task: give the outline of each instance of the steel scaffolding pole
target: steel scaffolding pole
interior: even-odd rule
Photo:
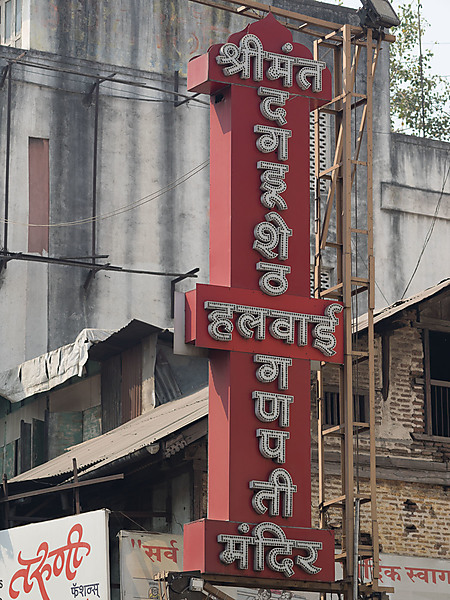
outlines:
[[[367,30],[363,39],[353,34],[349,24],[334,32],[332,42],[319,39],[314,42],[314,58],[319,60],[321,47],[334,48],[334,99],[315,113],[315,165],[316,187],[314,283],[315,297],[337,299],[344,303],[344,362],[339,371],[340,424],[333,427],[325,424],[325,393],[326,369],[332,368],[323,364],[317,374],[319,493],[320,527],[327,525],[327,513],[333,506],[342,510],[342,531],[341,550],[337,557],[343,567],[345,597],[349,600],[357,600],[360,585],[374,592],[383,591],[379,586],[379,546],[376,493],[375,397],[373,312],[374,308],[373,201],[373,79],[381,41],[374,45],[371,29]],[[340,437],[341,457],[341,495],[328,498],[325,454],[326,440],[334,436]],[[325,111],[333,116],[335,136],[334,157],[331,167],[321,172],[320,158],[319,113]],[[366,422],[355,421],[354,404],[355,366],[362,361],[367,361],[369,410]],[[359,480],[355,475],[358,457],[355,453],[355,441],[363,431],[369,434],[369,471],[368,494],[360,494]],[[322,290],[320,283],[323,251],[332,247],[336,252],[336,283],[328,290]],[[359,542],[359,525],[360,505],[370,501],[371,542],[362,548]],[[361,350],[361,340],[357,336],[357,313],[356,298],[365,299],[368,317],[368,331],[365,350]],[[363,278],[355,270],[358,260],[353,247],[353,237],[363,235],[366,239],[367,272]],[[365,74],[359,79],[365,82],[365,93],[357,93],[356,86],[359,61],[362,47],[366,50]],[[356,188],[357,171],[365,168],[366,197],[361,201]],[[358,574],[361,559],[371,559],[371,575],[368,581],[362,581]],[[367,216],[365,226],[361,228],[356,220],[358,213],[358,202],[364,202]],[[326,175],[329,182],[328,192],[323,212],[320,197],[322,180]],[[330,236],[330,225],[335,218],[335,237]],[[365,160],[359,160],[362,146],[366,151]],[[360,119],[359,129],[356,124],[358,115]]]
[[[356,600],[360,592],[366,596],[382,598],[393,589],[379,587],[379,545],[376,494],[375,392],[373,311],[375,291],[373,240],[373,82],[381,41],[394,42],[396,37],[379,31],[376,43],[371,29],[333,23],[251,0],[190,0],[197,3],[253,19],[261,19],[269,12],[282,19],[286,27],[314,37],[314,59],[324,60],[320,50],[333,51],[332,69],[334,97],[328,104],[315,111],[314,140],[315,184],[315,220],[314,297],[343,301],[344,309],[344,364],[339,367],[340,422],[337,426],[326,426],[324,409],[326,369],[336,368],[322,362],[317,375],[318,422],[319,514],[320,528],[327,528],[327,513],[334,506],[342,511],[342,529],[341,552],[335,558],[342,563],[344,582],[338,587],[347,600]],[[336,436],[340,439],[341,473],[340,477],[341,495],[328,498],[325,449],[326,440]],[[353,391],[357,366],[364,361],[368,366],[368,417],[365,422],[355,421]],[[334,128],[333,158],[331,166],[321,171],[321,145],[319,116],[322,112],[331,115]],[[368,494],[361,494],[358,473],[358,439],[363,433],[368,434],[369,470]],[[335,251],[336,282],[330,289],[321,290],[321,273],[323,254],[327,248]],[[359,540],[359,522],[360,506],[370,502],[371,543],[361,547]],[[365,299],[368,317],[366,348],[361,350],[357,329],[358,306],[354,306],[357,298]],[[358,172],[365,168],[366,197],[363,202],[367,217],[365,227],[351,221],[358,212]],[[353,249],[353,236],[362,236],[366,238],[367,273],[362,278],[355,270],[358,252]],[[370,577],[363,580],[358,571],[360,559],[371,559]],[[360,56],[366,50],[365,69],[358,81],[357,76]],[[327,195],[321,205],[321,180],[329,181]],[[365,84],[365,93],[356,92],[356,82]],[[332,591],[323,586],[320,596],[324,599]],[[329,231],[334,215],[335,230],[332,237]],[[366,152],[365,160],[359,160],[362,147]],[[357,115],[361,121],[356,125]],[[292,584],[292,589],[301,587]]]

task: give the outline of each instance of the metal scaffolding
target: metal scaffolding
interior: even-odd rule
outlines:
[[[342,532],[341,551],[335,558],[342,562],[345,598],[356,600],[359,590],[369,594],[382,592],[379,586],[379,545],[376,490],[374,343],[373,317],[375,293],[373,237],[373,79],[380,50],[381,36],[374,42],[371,29],[367,29],[362,36],[353,35],[350,25],[344,25],[330,35],[314,41],[314,58],[318,59],[325,48],[333,51],[334,69],[334,97],[329,104],[316,111],[315,126],[315,163],[316,191],[314,283],[315,297],[342,300],[344,307],[344,363],[339,366],[339,379],[340,417],[338,426],[326,426],[324,415],[326,367],[322,365],[318,372],[318,434],[320,527],[326,527],[328,510],[335,506],[342,511]],[[327,487],[325,448],[328,439],[335,436],[340,439],[341,472],[340,495],[329,495]],[[335,135],[333,164],[328,168],[321,171],[320,160],[319,114],[322,110],[332,115]],[[368,365],[368,414],[363,422],[356,419],[354,412],[354,386],[358,385],[355,367],[366,360]],[[355,454],[355,439],[362,434],[368,437],[370,471],[368,489],[362,494],[355,473],[358,458]],[[320,278],[323,252],[329,247],[335,251],[336,281],[334,287],[321,291]],[[369,543],[362,546],[359,539],[360,506],[364,503],[370,503],[371,534]],[[354,250],[356,237],[365,239],[364,250],[366,272],[361,277],[358,271],[358,259]],[[362,304],[368,315],[367,337],[360,339],[357,332],[357,316]],[[361,560],[370,559],[371,575],[364,583],[358,568]],[[364,93],[357,93],[356,86],[358,67],[365,49],[366,63],[363,76],[358,79],[359,87],[365,87]],[[320,196],[321,181],[325,178],[330,182],[323,212]],[[365,198],[360,198],[356,188],[357,173],[365,182]],[[358,202],[365,207],[365,224],[358,223]],[[330,223],[335,218],[335,234],[330,236]]]
[[[382,40],[392,42],[396,37],[380,31],[325,21],[251,0],[191,0],[198,3],[254,19],[261,19],[270,11],[288,28],[314,37],[314,59],[325,60],[325,53],[332,53],[333,99],[315,112],[315,240],[314,277],[315,297],[342,301],[344,308],[344,362],[339,368],[340,420],[336,426],[325,425],[324,412],[326,370],[337,366],[322,364],[318,372],[318,442],[320,527],[326,527],[328,511],[338,508],[341,512],[342,537],[340,551],[336,558],[343,566],[343,581],[329,586],[284,584],[284,588],[320,591],[323,599],[330,593],[342,593],[346,600],[355,600],[359,597],[380,599],[393,590],[379,587],[379,545],[376,492],[374,341],[373,316],[375,292],[373,238],[373,81]],[[327,487],[327,462],[325,458],[325,446],[332,437],[340,439],[340,493],[332,495]],[[368,364],[368,414],[364,420],[355,421],[353,396],[357,383],[358,366],[362,363]],[[334,139],[331,143],[333,159],[331,166],[321,169],[320,113],[329,113]],[[363,495],[359,485],[357,448],[359,435],[369,440],[366,445],[370,464],[368,487]],[[334,251],[336,281],[331,288],[321,290],[321,271],[324,251]],[[370,503],[371,540],[362,547],[360,543],[359,525],[361,504]],[[367,336],[362,340],[357,334],[357,317],[363,304],[368,316]],[[358,266],[358,241],[364,238],[364,277]],[[370,559],[369,577],[363,579],[358,570],[362,560]],[[358,223],[358,205],[363,209],[365,223]],[[263,585],[263,581],[252,580],[248,586]],[[321,199],[325,180],[327,184],[326,198]],[[360,192],[364,188],[364,199]]]

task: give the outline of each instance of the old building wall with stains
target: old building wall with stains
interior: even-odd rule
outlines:
[[[377,476],[377,501],[380,545],[380,553],[450,560],[450,519],[448,510],[450,499],[450,438],[445,434],[449,416],[445,411],[446,390],[449,384],[442,380],[444,409],[434,417],[442,420],[444,431],[438,436],[439,423],[432,426],[427,421],[427,399],[426,372],[429,359],[425,346],[426,330],[439,331],[448,338],[450,328],[450,293],[446,284],[431,297],[393,313],[375,323],[375,397]],[[342,495],[340,473],[340,437],[327,436],[325,440],[325,477],[326,499],[336,498]],[[369,436],[362,431],[354,440],[355,490],[363,496],[369,492]],[[313,378],[311,400],[312,427],[313,505],[313,525],[319,524],[317,456],[317,388]],[[353,372],[354,394],[365,394],[368,389],[368,361],[362,361]],[[371,522],[370,502],[361,506],[361,544],[370,543]],[[339,389],[339,369],[327,364],[324,369],[324,391]],[[335,530],[338,541],[341,534],[341,508],[331,507],[326,514],[326,523]],[[366,342],[366,330],[354,334],[357,338],[356,347],[363,349]]]
[[[2,198],[0,213],[3,219],[8,204],[8,233],[3,232],[1,245],[11,252],[33,252],[50,256],[90,260],[94,252],[100,262],[137,270],[182,273],[199,267],[198,282],[208,281],[209,110],[206,96],[175,107],[173,91],[186,92],[186,72],[188,60],[247,25],[248,19],[185,0],[160,0],[128,2],[121,0],[23,0],[22,34],[15,48],[1,46],[0,68],[12,64],[10,102],[7,76],[0,92],[0,188],[6,192],[6,163],[10,164],[8,199]],[[163,277],[99,271],[91,278],[87,269],[13,261],[0,274],[2,333],[8,344],[0,352],[0,365],[3,370],[69,342],[85,327],[117,329],[134,317],[164,327],[172,326],[170,277]],[[420,250],[417,243],[426,237],[434,204],[442,188],[448,144],[390,133],[389,108],[388,46],[383,43],[375,80],[374,162],[375,252],[377,259],[377,305],[394,302],[404,290]],[[44,249],[30,243],[34,218],[30,189],[30,139],[48,142],[48,195],[42,218],[51,224]],[[418,269],[410,292],[435,283],[444,276],[449,243],[447,206],[444,201],[426,253],[434,258]],[[342,23],[358,21],[354,10],[311,1],[277,0],[276,5]],[[364,248],[358,245],[358,273],[364,277]],[[355,225],[364,229],[365,211],[362,203]],[[11,146],[6,157],[8,113],[11,120]],[[177,284],[180,291],[194,287],[194,279]],[[357,196],[364,196],[363,177],[357,178]],[[311,47],[311,38],[296,33],[298,40]],[[333,279],[333,253],[325,257]],[[329,123],[324,125],[330,144],[333,132]],[[98,104],[94,83],[100,79]],[[95,194],[95,229],[91,224]],[[96,167],[93,158],[97,138]]]

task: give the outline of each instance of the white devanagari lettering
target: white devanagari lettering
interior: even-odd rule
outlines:
[[[278,419],[280,427],[289,427],[289,418],[290,406],[294,401],[294,397],[290,395],[278,394],[269,392],[257,391],[252,392],[252,397],[255,401],[255,414],[261,422],[272,422]]]
[[[234,304],[210,301],[206,301],[204,304],[204,309],[213,309],[211,313],[207,316],[210,323],[208,326],[208,332],[212,338],[218,341],[231,341],[232,337],[232,332],[234,327],[231,320],[233,316]]]
[[[285,463],[286,459],[286,441],[290,438],[290,433],[286,431],[281,431],[258,428],[256,431],[256,437],[259,438],[259,449],[261,454],[266,458],[272,459],[279,464]]]
[[[263,116],[269,120],[276,121],[279,126],[287,124],[286,115],[286,110],[283,108],[289,97],[289,93],[284,91],[265,87],[258,87],[258,95],[263,98],[260,104],[260,109]],[[274,110],[272,108],[272,105],[279,107]]]
[[[234,311],[242,313],[237,320],[236,325],[237,329],[242,336],[243,337],[249,339],[254,335],[256,340],[264,340],[266,332],[266,316],[270,313],[269,309],[264,309],[264,308],[235,305]]]
[[[311,88],[313,94],[322,91],[322,72],[326,67],[325,62],[299,57],[285,56],[293,50],[293,46],[289,41],[282,46],[283,54],[265,51],[261,41],[255,34],[247,34],[240,40],[239,47],[233,43],[228,42],[222,45],[216,58],[216,62],[220,65],[224,65],[223,72],[225,76],[231,76],[239,73],[242,79],[252,79],[256,81],[262,81],[264,77],[264,61],[270,62],[266,72],[266,78],[272,81],[282,79],[284,87],[292,87],[294,80],[294,71],[297,67],[295,80],[300,89],[305,90]],[[253,69],[251,68],[253,58]],[[308,78],[313,79],[311,83]]]
[[[258,354],[254,356],[254,362],[263,363],[256,371],[256,378],[262,383],[271,383],[278,377],[278,389],[283,390],[288,390],[288,369],[292,364],[292,359],[284,357],[271,356],[267,355]]]
[[[293,513],[293,495],[297,490],[297,486],[293,484],[292,478],[288,471],[282,468],[277,468],[269,475],[269,481],[259,481],[253,480],[249,482],[250,489],[257,490],[252,499],[252,505],[255,511],[259,514],[265,514],[268,510],[270,516],[278,516],[280,513],[280,496],[283,495],[283,502],[281,512],[282,517],[291,517]],[[263,503],[266,499],[269,503],[269,508]]]
[[[277,212],[270,212],[265,215],[266,222],[262,222],[257,224],[254,229],[254,235],[256,239],[252,247],[263,256],[268,259],[278,258],[283,261],[288,259],[288,243],[289,237],[293,234],[292,230],[286,224],[283,218]],[[278,247],[278,252],[273,251]]]
[[[266,294],[272,296],[279,296],[285,293],[288,289],[288,281],[286,276],[292,271],[290,266],[261,262],[261,261],[256,264],[256,269],[259,271],[266,271],[266,273],[259,278],[259,288]]]
[[[257,169],[264,169],[264,170],[260,177],[262,183],[260,187],[264,192],[260,197],[261,202],[266,208],[271,209],[276,208],[279,210],[286,210],[288,207],[286,201],[279,195],[286,191],[287,185],[284,180],[286,174],[289,170],[289,166],[282,164],[264,161],[257,161]]]
[[[256,143],[258,150],[263,153],[269,153],[278,150],[278,159],[282,161],[288,161],[288,140],[292,135],[292,130],[284,129],[258,124],[254,126],[254,132],[261,134]]]

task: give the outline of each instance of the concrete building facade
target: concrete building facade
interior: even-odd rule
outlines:
[[[186,92],[186,66],[190,57],[205,51],[210,44],[224,40],[230,32],[241,29],[248,21],[225,12],[189,2],[108,2],[42,2],[23,0],[17,19],[17,36],[3,32],[3,40],[15,47],[1,47],[2,89],[0,96],[0,187],[3,191],[2,210],[2,247],[9,252],[93,261],[136,270],[181,274],[198,267],[198,282],[208,280],[208,100],[200,96],[179,106],[174,91]],[[438,282],[447,275],[448,233],[448,183],[445,179],[448,144],[390,133],[388,47],[383,45],[375,82],[374,163],[375,238],[377,307],[399,300],[414,269],[429,228],[434,223],[434,232],[407,295]],[[71,342],[83,328],[119,329],[134,317],[162,327],[172,327],[170,277],[99,271],[89,278],[90,269],[13,261],[0,274],[3,348],[0,352],[2,370]],[[339,22],[358,20],[353,10],[305,0],[301,2],[280,2],[276,5]],[[178,285],[182,291],[194,286],[192,278]],[[298,39],[307,45],[312,42],[304,35]],[[364,270],[363,251],[359,267]]]
[[[179,532],[183,522],[206,515],[206,359],[173,356],[171,336],[173,288],[183,291],[208,280],[208,159],[209,123],[207,99],[186,93],[187,60],[245,26],[246,19],[184,0],[151,2],[0,0],[1,20],[0,75],[0,223],[4,262],[0,274],[1,463],[12,494],[26,494],[45,486],[74,481],[73,458],[77,459],[81,479],[124,474],[126,483],[105,482],[107,495],[98,489],[81,497],[84,511],[97,508],[109,497],[109,508],[118,515],[114,533],[131,519],[149,530]],[[449,562],[448,509],[450,433],[444,414],[449,407],[448,393],[440,410],[433,398],[433,386],[448,390],[448,379],[430,372],[430,347],[435,344],[445,352],[447,342],[431,332],[449,332],[448,284],[396,311],[392,303],[435,284],[448,276],[449,230],[448,144],[390,132],[388,46],[383,44],[375,82],[374,180],[377,307],[392,306],[377,323],[377,419],[380,539],[382,554]],[[9,504],[3,520],[15,526],[33,519],[60,516],[72,510],[71,498],[58,494],[42,506],[35,499]],[[278,0],[272,4],[338,22],[356,21],[355,11],[310,0]],[[327,456],[328,486],[337,493],[338,443],[331,442]],[[330,426],[336,417],[336,380],[331,369],[327,379]],[[366,374],[362,365],[355,381],[359,411],[365,411]],[[366,440],[359,439],[361,491],[367,483]],[[153,435],[139,437],[139,444],[119,448],[119,441],[147,428]],[[76,339],[87,352],[63,370]],[[431,227],[432,236],[412,282],[408,285]],[[198,277],[171,284],[179,276],[198,268]],[[361,537],[368,536],[367,515],[363,507]],[[335,514],[329,511],[329,526],[339,531]],[[165,425],[156,432],[152,429],[161,414]],[[99,264],[117,266],[120,270],[96,269]],[[116,597],[118,583],[116,566],[112,578]],[[333,277],[331,254],[324,263]],[[310,46],[310,39],[298,34],[298,40]],[[450,573],[448,562],[435,567]],[[325,138],[333,134],[325,121]]]

